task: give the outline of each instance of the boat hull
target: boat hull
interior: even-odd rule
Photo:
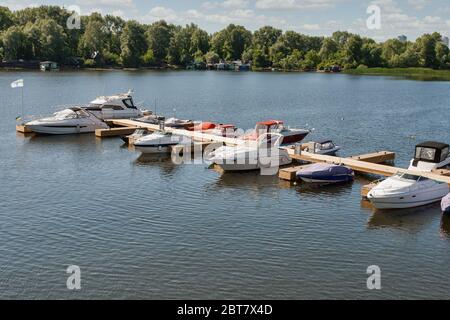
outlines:
[[[448,214],[450,214],[450,194],[448,195],[442,199],[441,204],[441,206],[443,213]]]
[[[284,135],[282,143],[282,145],[286,145],[293,144],[300,142],[310,133],[308,132],[304,132],[302,133],[290,134]]]
[[[83,125],[77,126],[69,125],[65,126],[63,125],[59,126],[45,125],[27,125],[27,127],[34,132],[39,134],[56,135],[64,135],[84,133],[90,133],[95,132],[96,129],[101,129],[105,127],[93,126],[87,126]]]
[[[249,162],[248,157],[244,163],[228,159],[228,160],[217,162],[213,161],[214,164],[218,166],[224,171],[249,171],[258,170],[266,168],[273,168],[271,167],[262,165],[256,161],[250,161]],[[288,156],[283,156],[278,159],[280,160],[279,161],[278,166],[283,166],[291,163],[292,161]]]
[[[172,149],[171,147],[175,145],[169,145],[161,146],[163,145],[157,146],[151,146],[135,145],[135,149],[145,154],[166,154],[171,153]]]
[[[307,175],[297,174],[297,178],[309,183],[343,183],[353,181],[353,175],[348,175],[330,176],[326,176],[316,177],[312,175]]]
[[[399,194],[391,196],[374,196],[370,191],[367,198],[376,209],[399,209],[419,207],[441,201],[441,200],[448,192],[448,186],[443,184],[443,187],[436,188],[429,191],[425,191],[418,194],[413,193],[405,194]]]

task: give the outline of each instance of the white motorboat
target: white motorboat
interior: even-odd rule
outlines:
[[[279,134],[267,134],[267,133],[258,137],[258,141],[251,143],[251,142],[233,147],[231,146],[223,146],[212,152],[208,155],[206,160],[211,163],[218,165],[223,171],[245,171],[263,169],[276,169],[280,166],[288,164],[292,162],[286,150],[278,148],[283,140],[283,136]],[[279,170],[270,170],[270,172],[276,172]]]
[[[187,128],[187,130],[205,133],[205,134],[209,134],[214,135],[226,137],[233,138],[237,136],[236,132],[237,129],[235,125],[229,124],[219,124],[211,122],[201,122],[199,123],[195,123],[195,125],[191,127]]]
[[[126,93],[113,95],[109,96],[104,96],[98,97],[89,104],[85,109],[89,111],[101,119],[128,119],[141,117],[151,112],[145,110],[141,110],[136,107],[133,101],[132,94],[131,90]]]
[[[332,141],[332,140],[327,139],[325,140],[315,141],[305,144],[307,145],[305,149],[306,152],[308,152],[316,154],[326,155],[330,155],[334,156],[341,148],[340,146],[336,146]]]
[[[446,166],[450,163],[450,159],[448,158],[449,148],[448,144],[427,141],[416,146],[415,158],[411,160],[409,169],[411,173],[400,173],[381,182],[368,192],[368,198],[375,208],[380,209],[411,208],[429,204],[440,201],[443,197],[449,193],[449,187],[447,184],[431,180],[427,178],[420,176],[420,172],[429,172],[434,169],[442,168]]]
[[[186,120],[174,118],[170,118],[165,121],[165,126],[168,127],[182,129],[187,129],[194,126],[194,122],[191,120]]]
[[[149,130],[145,128],[139,128],[135,130],[131,135],[123,136],[121,138],[126,144],[135,143],[133,142],[144,136],[150,134]]]
[[[283,137],[281,144],[285,145],[294,144],[299,142],[303,140],[311,131],[303,129],[298,129],[290,128],[285,126],[283,121],[277,120],[267,120],[269,121],[258,122],[254,130],[249,134],[243,136],[242,139],[249,140],[257,140],[260,135],[267,133],[272,133],[281,134]]]
[[[367,196],[369,200],[376,209],[387,209],[410,208],[416,207],[429,204],[440,201],[443,197],[449,193],[449,187],[447,184],[434,181],[424,177],[404,173],[400,173],[381,182],[371,190],[369,192]]]
[[[191,145],[192,142],[190,138],[183,136],[177,135],[167,132],[164,131],[160,132],[155,132],[137,139],[134,143],[135,149],[144,153],[160,154],[163,153],[169,153],[173,150],[171,148],[178,145]]]
[[[53,116],[27,122],[25,126],[34,132],[42,134],[62,135],[67,134],[73,134],[94,132],[97,129],[105,129],[109,127],[99,118],[87,110],[76,107],[74,108],[70,108],[57,112]]]

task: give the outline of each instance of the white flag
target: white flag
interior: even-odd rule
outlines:
[[[24,85],[24,80],[22,79],[18,79],[20,80],[17,80],[11,83],[11,88],[16,88],[25,86]]]

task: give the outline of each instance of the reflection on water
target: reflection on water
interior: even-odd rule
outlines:
[[[342,147],[342,157],[385,149],[397,152],[397,165],[407,167],[417,141],[434,140],[450,141],[446,112],[450,103],[448,83],[393,80],[385,77],[350,77],[343,74],[325,75],[300,73],[105,72],[81,72],[68,73],[16,72],[0,72],[0,94],[3,106],[0,110],[0,160],[2,207],[0,214],[2,233],[0,244],[0,298],[116,298],[232,299],[389,298],[447,298],[450,291],[448,260],[450,250],[449,231],[449,219],[441,216],[438,205],[400,212],[373,212],[360,203],[361,186],[371,181],[372,176],[356,175],[354,183],[318,187],[281,181],[275,176],[262,176],[257,172],[219,174],[203,164],[175,165],[168,155],[143,155],[124,145],[119,138],[96,139],[92,134],[68,136],[15,135],[14,128],[17,109],[6,107],[17,105],[17,93],[8,84],[22,77],[27,83],[25,105],[29,114],[50,114],[49,106],[90,100],[99,95],[135,89],[135,101],[146,101],[149,106],[158,98],[158,113],[170,115],[175,107],[180,118],[234,123],[241,128],[253,128],[259,120],[279,119],[294,127],[307,123],[316,128],[307,139],[331,138]],[[375,262],[389,267],[383,290],[369,293],[365,285],[367,265]],[[87,286],[79,292],[68,292],[65,285],[65,269],[71,262],[81,266]],[[412,280],[405,273],[405,265],[416,275],[423,275]],[[340,126],[330,125],[330,119],[343,119]],[[339,99],[330,99],[336,92],[340,92]]]
[[[376,210],[375,207],[373,212],[368,221],[368,229],[387,228],[391,228],[414,232],[418,232],[427,226],[437,215],[441,214],[439,204],[431,204],[431,205],[414,208],[404,209],[382,210]]]

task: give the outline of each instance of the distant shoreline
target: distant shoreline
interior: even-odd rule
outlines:
[[[381,76],[387,76],[404,77],[416,79],[421,80],[433,80],[450,81],[450,70],[437,70],[426,68],[358,68],[356,69],[343,70],[343,73],[351,75],[358,75]]]
[[[426,68],[359,68],[344,70],[336,73],[359,76],[388,76],[408,78],[418,80],[450,81],[450,70],[437,70]],[[112,67],[108,67],[104,68],[80,68],[76,69],[72,68],[63,68],[59,71],[67,72],[90,71],[140,71],[156,71],[160,72],[173,71],[206,72],[226,73],[233,72],[239,72],[237,71],[198,70],[189,70],[182,68],[164,68],[144,67],[134,68]],[[257,70],[245,71],[239,71],[244,73],[248,72],[265,73],[277,72],[278,73],[334,73],[332,72],[326,72],[319,70],[314,71],[294,70],[289,70],[277,69],[272,71],[268,70],[256,69]],[[7,72],[36,71],[40,71],[39,69],[19,68],[4,68],[0,68],[0,72]],[[58,71],[45,71],[48,73],[60,72]]]

